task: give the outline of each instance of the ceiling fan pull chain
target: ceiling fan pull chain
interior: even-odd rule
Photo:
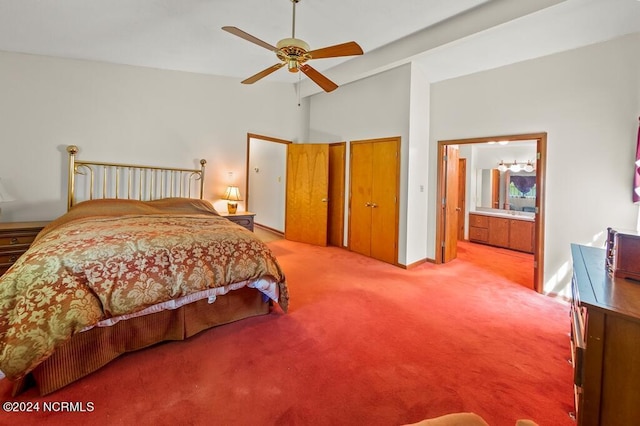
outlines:
[[[300,97],[301,85],[301,73],[298,73],[298,78],[297,91],[298,103],[298,107],[302,106],[301,105]]]

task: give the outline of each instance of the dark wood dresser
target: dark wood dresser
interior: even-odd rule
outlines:
[[[575,244],[571,246],[573,263],[571,318],[571,340],[577,425],[590,425],[617,426],[640,424],[640,282],[611,276],[606,269],[606,250]]]
[[[49,222],[8,222],[4,223],[0,223],[0,276],[4,274],[15,262],[30,246],[37,235]]]

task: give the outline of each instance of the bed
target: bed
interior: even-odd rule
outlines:
[[[31,246],[0,279],[0,369],[13,384],[13,396],[34,384],[42,396],[48,394],[97,370],[122,354],[169,340],[183,340],[208,328],[267,313],[279,306],[279,311],[286,312],[288,307],[288,291],[284,274],[269,248],[251,232],[219,215],[210,203],[203,199],[205,161],[201,159],[201,169],[167,168],[77,160],[77,146],[67,148],[69,155],[67,212],[43,229]]]

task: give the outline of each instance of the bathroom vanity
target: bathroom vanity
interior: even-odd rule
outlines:
[[[533,214],[525,214],[521,212],[509,212],[478,211],[469,213],[469,241],[530,253],[534,253],[535,247],[534,228],[535,230],[535,218]]]

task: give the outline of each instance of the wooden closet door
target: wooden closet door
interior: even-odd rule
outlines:
[[[349,249],[356,252],[393,264],[397,263],[398,219],[398,200],[399,182],[398,178],[399,164],[399,150],[400,142],[399,138],[351,142],[351,164],[349,234]]]
[[[373,171],[372,175],[371,240],[371,257],[393,264],[397,261],[397,237],[398,229],[397,216],[398,172],[397,168],[399,152],[399,144],[397,140],[372,143],[372,165]]]
[[[344,247],[344,218],[345,176],[346,142],[335,143],[329,144],[329,196],[327,234],[328,234],[328,244],[333,246]]]
[[[372,187],[371,183],[373,178],[373,149],[372,144],[366,143],[351,143],[350,184],[350,205],[349,228],[349,249],[353,251],[367,256],[371,256],[371,226],[372,220],[371,207]]]
[[[289,240],[324,246],[327,244],[328,198],[329,152],[329,144],[289,144],[287,152],[287,194],[285,220],[285,238]]]

